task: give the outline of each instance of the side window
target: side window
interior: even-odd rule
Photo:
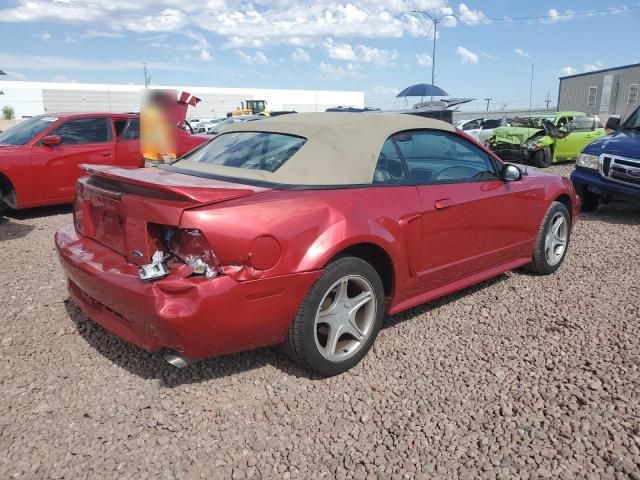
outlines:
[[[406,180],[406,176],[402,160],[392,139],[388,138],[384,143],[381,150],[374,174],[373,181],[374,184],[393,184],[404,183]]]
[[[566,117],[560,117],[557,122],[556,126],[559,128],[565,126],[568,122]]]
[[[411,180],[420,184],[457,183],[497,178],[498,174],[495,164],[488,154],[468,141],[454,134],[440,131],[414,131],[412,132],[402,132],[391,137],[399,145],[404,145],[401,150],[408,169]]]
[[[62,145],[75,145],[99,143],[105,143],[110,141],[111,133],[110,123],[108,118],[82,118],[69,121],[60,126],[51,133],[53,135],[59,135],[62,139]]]
[[[469,130],[471,130],[479,128],[481,120],[475,120],[470,122],[469,122],[464,125],[463,128],[464,131]]]
[[[140,136],[140,123],[139,118],[133,118],[129,120],[129,121],[125,129],[120,137],[120,141],[138,140]]]

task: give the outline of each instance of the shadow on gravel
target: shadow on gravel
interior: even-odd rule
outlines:
[[[71,213],[73,206],[69,203],[64,205],[60,205],[34,208],[22,210],[10,210],[5,213],[5,216],[11,218],[18,220],[26,220],[36,218],[40,218]]]
[[[23,238],[31,232],[35,228],[32,226],[19,223],[15,223],[8,218],[4,218],[0,217],[0,241]]]
[[[385,318],[382,329],[392,328],[405,321],[411,320],[415,317],[433,310],[440,307],[457,301],[465,297],[474,293],[493,286],[508,279],[508,274],[503,274],[478,284],[459,291],[413,308],[390,317]]]
[[[276,348],[265,348],[202,360],[195,363],[187,368],[179,369],[167,363],[162,357],[161,353],[151,353],[137,347],[111,334],[88,318],[73,302],[69,297],[64,302],[66,311],[75,325],[78,332],[85,341],[100,354],[120,367],[135,375],[147,380],[159,380],[163,387],[172,388],[185,384],[200,383],[249,371],[269,365],[289,375],[310,379],[319,379],[292,362]]]
[[[585,213],[581,213],[578,222],[600,222],[609,223],[615,225],[640,225],[640,207],[626,204],[612,203],[612,204],[599,206],[594,212]]]

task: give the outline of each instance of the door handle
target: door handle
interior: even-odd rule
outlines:
[[[112,155],[112,154],[108,152],[104,152],[100,154],[102,155],[100,156],[107,157]]]
[[[444,198],[446,199],[442,199],[436,200],[434,205],[436,209],[444,209],[450,207],[452,202],[449,198]]]

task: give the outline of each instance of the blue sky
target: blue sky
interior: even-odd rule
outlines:
[[[436,60],[436,83],[453,96],[493,98],[492,105],[528,106],[531,63],[535,65],[534,84],[534,105],[541,106],[549,94],[552,106],[556,100],[559,75],[640,62],[639,40],[640,2],[615,3],[593,0],[518,2],[503,0],[454,2],[447,0],[331,0],[305,1],[281,0],[244,2],[237,0],[184,1],[178,0],[0,0],[0,69],[10,74],[3,80],[66,81],[101,83],[143,83],[142,63],[147,61],[154,85],[181,85],[348,90],[364,90],[367,105],[394,108],[404,103],[394,98],[394,92],[410,84],[431,81],[431,23],[410,11],[422,8],[434,15],[455,14],[456,18],[447,17],[439,27]],[[578,16],[572,13],[623,8],[627,10]],[[541,17],[547,18],[519,20],[515,17]],[[475,105],[480,108],[486,103],[480,99]]]

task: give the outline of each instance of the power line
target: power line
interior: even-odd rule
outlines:
[[[584,15],[592,15],[604,13],[614,13],[638,9],[640,9],[640,5],[637,6],[623,7],[599,10],[594,10],[575,12],[567,12],[563,14],[559,13],[554,15],[532,16],[526,17],[511,17],[491,18],[487,18],[475,21],[476,22],[493,21],[510,21],[529,20],[546,19],[567,18]],[[474,21],[470,21],[469,23],[473,23]]]

